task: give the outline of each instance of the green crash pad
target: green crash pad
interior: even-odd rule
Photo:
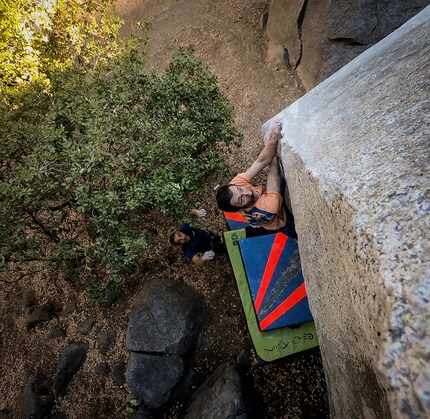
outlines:
[[[254,347],[259,358],[266,362],[271,362],[277,359],[319,346],[319,342],[317,336],[314,322],[310,321],[302,323],[293,327],[284,327],[265,331],[261,331],[259,327],[243,262],[239,245],[239,240],[246,238],[246,234],[244,229],[225,232],[224,236],[230,260],[233,270],[246,319],[248,328]]]

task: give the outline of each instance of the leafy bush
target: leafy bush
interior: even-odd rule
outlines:
[[[63,68],[71,62],[76,61],[82,63],[94,63],[103,57],[114,54],[118,49],[119,44],[115,42],[122,21],[111,13],[114,0],[42,0],[35,2],[31,0],[1,0],[0,17],[0,61],[1,65],[0,80],[0,85],[11,85],[18,84],[44,76],[54,68]]]
[[[12,271],[16,265],[37,261],[45,268],[75,270],[82,267],[95,295],[101,292],[101,278],[108,278],[110,288],[119,282],[121,271],[137,263],[144,252],[149,250],[145,227],[141,225],[142,216],[150,212],[165,214],[177,221],[194,203],[209,172],[224,167],[218,153],[220,148],[239,142],[240,138],[232,123],[232,114],[226,99],[219,91],[216,78],[192,54],[191,48],[178,50],[164,73],[145,72],[145,55],[136,45],[145,40],[145,25],[142,32],[127,42],[121,42],[113,36],[112,43],[91,47],[92,53],[79,60],[58,61],[61,51],[52,58],[44,49],[43,77],[35,77],[31,82],[3,86],[0,105],[0,167],[1,271]],[[50,47],[62,48],[60,43],[52,43]]]

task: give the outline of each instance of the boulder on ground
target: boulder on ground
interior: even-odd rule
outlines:
[[[199,419],[203,418],[208,419],[247,419],[252,418],[252,409],[249,404],[250,396],[249,391],[242,380],[238,365],[233,362],[228,362],[218,367],[212,376],[204,383],[199,388],[193,396],[190,403],[190,407],[184,419]]]
[[[152,353],[168,353],[183,356],[193,349],[195,345],[204,321],[205,305],[203,297],[196,291],[188,285],[169,279],[157,279],[146,283],[136,298],[130,317],[126,338],[126,348],[130,351]]]
[[[149,355],[131,352],[128,363],[126,375],[126,379],[134,398],[143,400],[144,405],[152,409],[157,409],[169,400],[172,388],[180,381],[184,372],[184,364],[180,357],[172,355],[167,356]]]

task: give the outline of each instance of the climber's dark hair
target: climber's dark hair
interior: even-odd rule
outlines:
[[[226,212],[238,212],[241,208],[236,207],[231,205],[231,198],[233,197],[233,193],[230,189],[231,186],[238,186],[236,185],[231,184],[227,185],[224,185],[220,187],[217,191],[216,198],[219,209]]]

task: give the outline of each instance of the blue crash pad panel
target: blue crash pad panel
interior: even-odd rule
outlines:
[[[298,247],[296,241],[281,233],[267,235],[239,240],[239,245],[255,311],[260,330],[264,331],[294,325],[313,320],[309,307],[301,266]]]

